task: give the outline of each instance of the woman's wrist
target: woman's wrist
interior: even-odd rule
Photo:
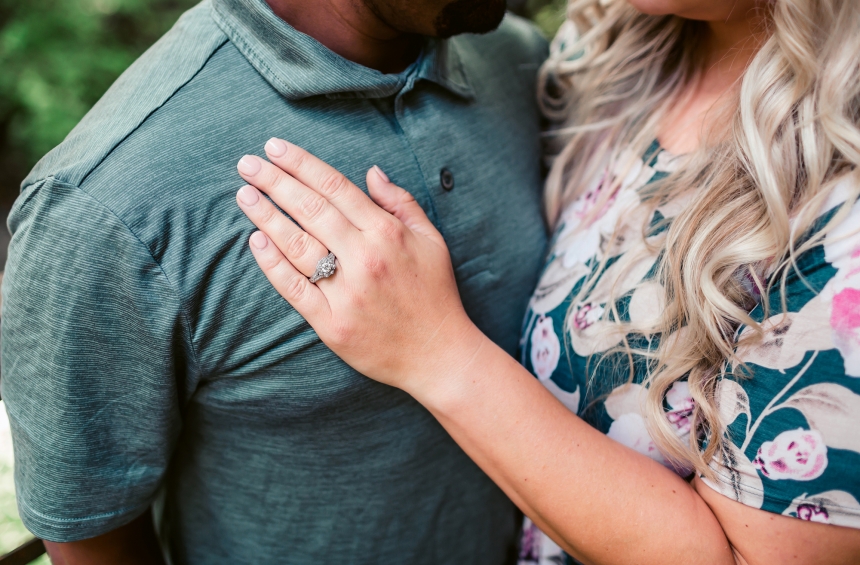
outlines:
[[[427,353],[416,358],[423,358],[416,364],[411,376],[404,380],[404,385],[400,387],[428,409],[432,406],[441,407],[452,402],[461,391],[464,380],[474,378],[476,374],[476,360],[493,344],[464,313],[462,319],[452,320],[448,327],[441,330],[432,342],[427,344],[424,349]]]

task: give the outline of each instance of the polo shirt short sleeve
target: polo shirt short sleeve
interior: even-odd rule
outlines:
[[[10,377],[1,380],[15,440],[17,500],[21,517],[31,530],[47,540],[89,537],[129,522],[149,506],[164,475],[181,425],[176,375],[181,366],[195,365],[177,294],[147,249],[110,210],[78,188],[50,178],[26,189],[9,220],[15,238],[5,271],[10,282],[4,287],[3,316],[3,364]]]

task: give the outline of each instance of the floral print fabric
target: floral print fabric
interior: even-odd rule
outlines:
[[[860,528],[860,333],[860,201],[820,244],[797,258],[797,266],[786,279],[787,312],[783,314],[779,289],[760,298],[750,314],[766,328],[766,340],[737,352],[752,374],[748,379],[723,378],[717,390],[721,418],[728,433],[728,452],[711,464],[717,479],[706,483],[719,492],[746,505],[808,521]],[[656,347],[645,336],[624,335],[615,320],[646,322],[657,317],[662,309],[662,289],[653,276],[658,257],[652,242],[686,203],[681,198],[654,208],[643,203],[647,185],[670,174],[679,162],[655,143],[625,171],[609,171],[562,213],[545,267],[525,318],[521,343],[521,362],[567,407],[613,439],[687,476],[691,470],[674,467],[661,453],[646,431],[643,406],[646,363],[634,358],[635,379],[628,385],[629,363],[626,355],[615,351],[625,338],[635,350]],[[526,520],[520,564],[574,562]],[[677,382],[667,394],[664,404],[667,418],[681,436],[688,436],[694,404],[685,383]],[[848,197],[845,184],[835,190],[818,221],[828,222]],[[596,280],[586,303],[572,303],[587,280]],[[763,320],[764,300],[769,301],[771,317]],[[598,214],[593,209],[600,201],[605,203]],[[611,293],[620,298],[609,305]]]

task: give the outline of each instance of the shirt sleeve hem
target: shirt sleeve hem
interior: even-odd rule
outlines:
[[[145,512],[150,506],[149,502],[133,507],[129,507],[110,512],[77,518],[66,518],[45,515],[28,506],[20,497],[18,503],[19,514],[25,527],[37,537],[51,542],[62,543],[73,542],[100,536],[127,524],[131,522]]]
[[[810,506],[815,519],[809,520],[826,524],[860,529],[860,507],[840,505],[831,500],[823,501],[814,495],[800,497],[793,500],[768,495],[762,490],[732,481],[730,477],[715,471],[715,481],[704,479],[703,482],[710,488],[720,494],[747,506],[759,509],[771,513],[799,519],[797,515],[797,506],[802,505]],[[765,502],[784,508],[781,512],[767,508],[762,508]],[[758,505],[750,503],[754,500],[758,501]]]

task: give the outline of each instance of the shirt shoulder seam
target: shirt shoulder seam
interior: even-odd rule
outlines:
[[[210,0],[205,0],[181,16],[172,29],[162,37],[117,78],[111,86],[61,143],[41,159],[22,182],[22,190],[48,178],[53,178],[77,186],[82,186],[92,173],[99,169],[112,154],[182,90],[196,78],[230,39],[213,20]],[[152,87],[152,74],[164,57],[178,57],[177,66],[182,72],[158,78],[159,87]],[[146,88],[145,103],[129,102],[139,97],[138,88]],[[117,120],[116,112],[123,112],[123,119]],[[194,42],[191,49],[188,45],[189,41]]]
[[[150,110],[143,119],[142,119],[123,136],[109,149],[104,154],[81,178],[80,185],[84,184],[91,174],[97,170],[125,141],[146,123],[156,112],[162,108],[199,75],[214,55],[220,51],[230,40],[225,37],[221,43],[211,52],[203,63],[186,81],[178,85],[168,97],[162,102]],[[81,187],[77,185],[71,185],[79,188]]]
[[[141,246],[149,257],[158,267],[160,272],[164,277],[170,290],[176,297],[186,336],[197,375],[201,376],[201,365],[198,353],[196,349],[191,329],[190,316],[181,295],[171,280],[163,266],[154,256],[151,249],[120,215],[116,213],[113,209],[80,186],[76,185],[55,177],[50,176],[45,179],[38,180],[27,186],[25,190],[31,186],[42,184],[37,189],[44,189],[45,184],[49,181],[80,192],[87,198],[95,202],[102,208],[111,214]]]

